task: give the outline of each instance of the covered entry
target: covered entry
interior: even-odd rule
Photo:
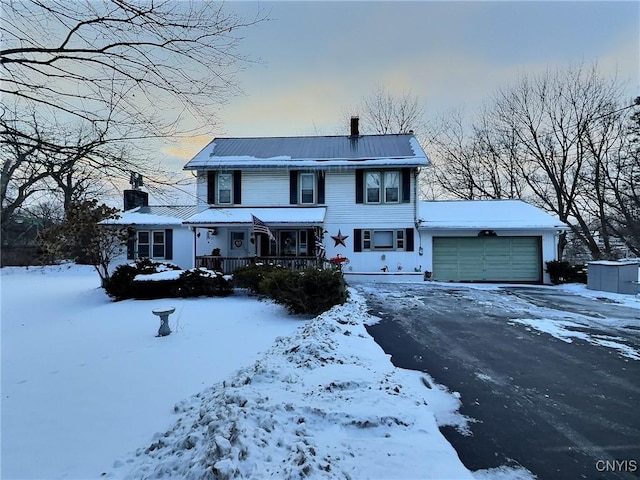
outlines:
[[[529,282],[534,283],[542,281],[542,242],[540,236],[509,236],[505,237],[495,236],[484,236],[480,237],[433,237],[433,279],[440,281],[518,282]]]

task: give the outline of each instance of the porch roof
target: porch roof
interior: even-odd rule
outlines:
[[[279,226],[283,225],[288,226],[296,225],[315,226],[323,224],[326,211],[326,207],[270,207],[266,208],[254,207],[237,207],[233,208],[211,208],[190,217],[184,221],[184,225],[193,226],[218,226],[226,224],[252,224],[252,214],[269,226]]]

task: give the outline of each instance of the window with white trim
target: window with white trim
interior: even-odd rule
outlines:
[[[400,171],[385,171],[384,174],[384,179],[383,183],[384,187],[384,201],[387,203],[395,203],[399,202],[400,196]]]
[[[138,258],[159,258],[164,259],[166,255],[166,251],[165,230],[159,230],[151,231],[147,230],[137,231],[137,254]]]
[[[300,173],[300,193],[299,198],[301,204],[312,204],[316,203],[316,182],[315,173]]]
[[[380,196],[381,188],[381,172],[373,172],[369,171],[371,172],[366,172],[365,182],[366,186],[366,199],[367,203],[380,203],[381,195]]]
[[[217,180],[217,204],[232,204],[233,175],[230,173],[218,173]]]
[[[362,230],[362,251],[383,250],[405,250],[405,233],[404,229],[398,229],[396,230]]]
[[[391,171],[367,171],[365,174],[366,203],[398,203],[400,200],[400,188],[401,178],[400,171],[393,170]]]

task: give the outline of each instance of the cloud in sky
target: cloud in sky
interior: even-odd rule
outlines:
[[[234,98],[221,111],[222,124],[211,136],[275,136],[346,133],[345,112],[379,85],[394,93],[410,91],[426,104],[428,114],[434,116],[462,106],[472,110],[489,100],[497,88],[513,82],[521,75],[538,73],[564,65],[597,62],[602,73],[629,82],[630,99],[640,94],[640,2],[326,2],[233,2],[226,5],[242,14],[250,16],[260,9],[268,11],[271,20],[246,30],[241,50],[259,63],[247,67],[238,78],[246,95]],[[199,137],[196,142],[177,145],[173,153],[185,159],[205,145],[211,138]]]

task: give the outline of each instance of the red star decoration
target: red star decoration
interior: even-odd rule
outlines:
[[[339,245],[346,247],[346,245],[345,240],[350,236],[345,236],[341,234],[341,230],[339,230],[338,234],[335,236],[331,236],[335,243],[334,247],[336,247]]]

